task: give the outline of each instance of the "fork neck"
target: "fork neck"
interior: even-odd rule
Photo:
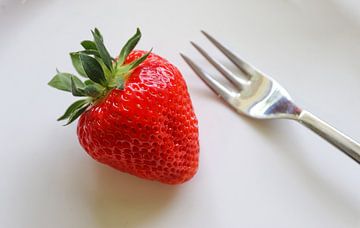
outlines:
[[[299,120],[299,116],[300,116],[303,110],[294,104],[291,99],[288,98],[284,96],[277,100],[273,100],[273,103],[269,102],[266,104],[267,108],[267,109],[264,113],[266,117],[271,118],[283,118],[288,119]],[[260,105],[263,106],[264,104]]]

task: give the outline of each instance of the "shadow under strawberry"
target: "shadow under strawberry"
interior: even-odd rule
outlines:
[[[157,217],[161,217],[163,211],[166,211],[168,207],[170,207],[180,188],[176,186],[166,185],[156,182],[151,182],[143,179],[135,178],[128,174],[118,172],[115,170],[102,165],[94,164],[94,170],[97,176],[97,187],[92,196],[93,200],[90,205],[92,212],[92,216],[96,221],[100,227],[137,227],[148,223]]]

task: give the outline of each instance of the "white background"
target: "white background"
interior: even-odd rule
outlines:
[[[286,227],[329,228],[360,227],[360,166],[299,124],[286,121],[257,121],[239,116],[209,91],[179,57],[178,52],[184,52],[206,67],[206,63],[187,41],[193,40],[210,50],[216,56],[225,60],[198,32],[204,29],[230,46],[253,64],[279,81],[290,93],[300,106],[308,109],[360,141],[359,123],[360,109],[360,5],[358,1],[312,0],[208,0],[188,1],[156,0],[120,1],[0,0],[0,76],[1,80],[0,133],[0,228],[32,227],[36,228],[55,227],[93,228],[98,227],[148,227],[152,228],[183,227]],[[190,181],[180,186],[171,186],[139,179],[116,171],[92,160],[78,144],[74,124],[65,128],[55,120],[74,99],[70,96],[46,86],[57,68],[64,71],[73,71],[68,52],[80,49],[79,41],[90,38],[90,31],[95,25],[100,28],[113,55],[117,54],[127,38],[140,26],[144,36],[138,47],[146,50],[154,46],[154,52],[164,56],[180,68],[187,82],[199,122],[201,150],[199,173]]]

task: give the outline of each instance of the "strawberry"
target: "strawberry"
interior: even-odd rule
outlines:
[[[112,58],[106,48],[101,34],[97,28],[92,33],[94,41],[86,40],[81,43],[85,50],[70,53],[72,62],[78,74],[86,78],[85,82],[72,74],[59,71],[49,83],[50,86],[85,98],[74,102],[58,120],[67,120],[66,125],[71,123],[79,117],[77,128],[77,133],[80,144],[93,159],[121,171],[143,178],[169,184],[178,184],[186,181],[193,177],[197,170],[198,166],[199,149],[197,121],[184,79],[178,69],[164,58],[152,53],[134,49],[141,37],[139,28],[121,50],[118,58]]]

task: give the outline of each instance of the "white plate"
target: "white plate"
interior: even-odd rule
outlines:
[[[350,135],[359,140],[360,108],[358,101],[360,97],[360,5],[358,1],[298,0],[239,1],[235,0],[168,1],[162,0],[142,1],[68,1],[53,0],[1,1],[0,2],[0,75],[1,79],[0,146],[0,227],[157,227],[336,227],[360,227],[360,166],[312,133],[295,123],[287,121],[254,121],[237,115],[210,92],[177,55],[180,50],[202,63],[206,63],[187,42],[191,39],[206,47],[211,47],[198,30],[204,29],[231,46],[253,64],[282,83],[298,103]],[[136,178],[116,171],[93,161],[78,144],[74,125],[63,127],[55,120],[74,98],[46,86],[56,67],[67,72],[72,69],[68,53],[79,48],[79,40],[90,38],[90,29],[96,26],[100,28],[112,53],[116,53],[138,25],[144,33],[139,48],[146,49],[153,47],[155,52],[167,58],[180,68],[186,78],[200,124],[201,156],[199,173],[189,182],[180,186],[169,186]]]

